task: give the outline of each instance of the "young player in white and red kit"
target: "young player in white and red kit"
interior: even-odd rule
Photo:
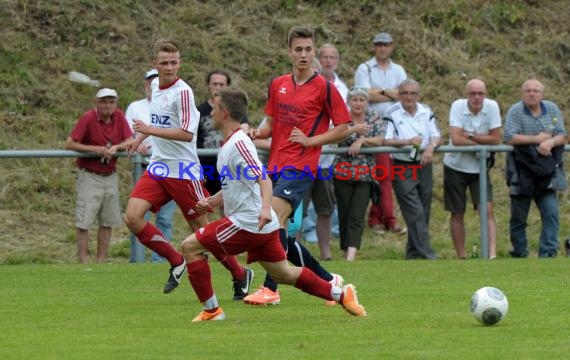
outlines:
[[[250,138],[241,130],[239,121],[247,111],[247,96],[242,90],[224,89],[215,96],[212,115],[215,127],[221,130],[224,141],[218,154],[217,167],[221,177],[222,190],[213,196],[199,201],[197,207],[201,213],[223,204],[225,217],[201,228],[182,243],[183,254],[188,264],[188,274],[189,280],[204,308],[192,321],[223,320],[225,315],[218,302],[212,286],[210,269],[204,253],[208,251],[217,257],[230,256],[248,251],[247,263],[258,261],[276,281],[292,285],[307,293],[328,300],[334,300],[340,304],[351,314],[357,316],[366,316],[366,311],[359,303],[353,285],[347,285],[342,288],[335,286],[319,277],[306,267],[293,267],[288,264],[285,252],[279,240],[279,223],[276,213],[271,209],[272,193],[271,182],[261,170],[262,165],[258,158],[256,149]]]
[[[151,117],[150,126],[138,119],[133,125],[133,129],[140,134],[129,145],[130,151],[136,150],[146,137],[153,136],[153,152],[147,169],[132,191],[126,210],[125,221],[130,230],[135,234],[141,243],[169,261],[171,266],[169,278],[164,288],[166,294],[177,287],[186,266],[183,256],[168,243],[158,228],[144,219],[144,215],[149,209],[155,212],[162,206],[174,198],[191,227],[195,231],[207,223],[207,215],[197,213],[196,203],[209,195],[203,186],[200,174],[200,164],[197,156],[195,135],[197,130],[200,115],[196,108],[192,89],[177,75],[180,68],[180,55],[178,47],[174,42],[167,40],[158,40],[154,47],[154,65],[160,76],[151,83],[152,94],[150,107]],[[253,272],[240,266],[235,257],[225,257],[222,262],[231,272],[234,280],[234,290],[243,288],[248,289],[253,276]]]

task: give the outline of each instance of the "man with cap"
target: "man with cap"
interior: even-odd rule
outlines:
[[[376,110],[382,118],[386,109],[397,102],[398,94],[398,87],[407,77],[403,67],[393,62],[390,57],[394,49],[392,36],[386,32],[380,32],[373,39],[375,56],[369,60],[359,65],[355,74],[354,86],[368,89],[370,109]],[[387,176],[384,180],[379,181],[380,192],[379,203],[371,205],[368,220],[369,226],[377,233],[382,234],[384,229],[399,234],[404,234],[406,229],[398,226],[394,213],[391,176]],[[387,169],[391,168],[391,159],[389,153],[376,153],[375,158],[376,165]]]
[[[147,124],[150,124],[150,106],[152,93],[151,88],[151,83],[154,78],[158,77],[158,71],[153,68],[145,73],[144,78],[144,90],[146,97],[142,99],[134,101],[128,106],[125,114],[128,122],[132,129],[133,125],[138,118]],[[176,205],[175,201],[170,201],[157,212],[155,223],[165,236],[165,239],[170,242],[172,238],[172,220]],[[134,234],[131,234],[131,262],[144,261],[145,257],[145,248],[138,240]],[[143,155],[150,155],[152,151],[152,137],[148,137],[139,147],[138,152]],[[153,251],[150,259],[153,262],[162,262],[165,260]],[[142,164],[142,171],[144,171],[148,165],[148,158],[144,157]],[[146,220],[150,219],[151,213],[147,211]],[[133,175],[133,179],[138,180]]]
[[[119,196],[118,177],[116,171],[116,157],[114,157],[117,151],[126,149],[126,143],[132,138],[132,132],[122,111],[117,108],[118,93],[113,89],[103,88],[96,93],[95,107],[82,115],[66,141],[65,148],[71,150],[95,153],[101,157],[77,157],[77,165],[79,169],[77,177],[76,236],[78,256],[81,263],[87,263],[89,252],[89,229],[97,219],[99,226],[97,236],[97,263],[105,261],[113,227],[121,225],[121,212],[119,202]]]

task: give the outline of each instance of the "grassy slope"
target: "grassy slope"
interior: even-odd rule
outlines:
[[[557,102],[564,112],[570,98],[567,85],[570,76],[568,32],[570,26],[562,15],[567,13],[566,3],[556,1],[410,1],[405,3],[368,1],[216,1],[148,1],[136,0],[99,3],[57,0],[36,2],[23,0],[4,3],[0,10],[4,25],[0,30],[0,67],[2,74],[0,93],[0,120],[4,127],[0,135],[0,149],[59,149],[79,115],[91,106],[94,89],[68,82],[66,75],[71,69],[83,72],[118,90],[122,107],[141,96],[141,75],[149,66],[149,50],[157,37],[173,37],[181,43],[184,62],[181,74],[193,87],[199,102],[205,98],[204,75],[212,67],[226,67],[234,76],[234,83],[248,91],[252,101],[251,118],[255,121],[261,117],[266,86],[271,77],[290,70],[284,44],[287,31],[292,25],[307,24],[317,28],[317,44],[333,42],[341,52],[340,74],[351,86],[353,72],[358,64],[372,56],[371,37],[380,30],[392,31],[398,41],[394,58],[423,84],[423,100],[434,108],[445,130],[449,103],[461,95],[466,79],[482,76],[487,82],[491,95],[498,100],[504,112],[517,99],[520,84],[527,76],[537,76],[547,85],[547,97]],[[0,160],[0,227],[9,230],[0,234],[0,262],[43,261],[67,261],[73,259],[73,161],[69,159],[41,160],[11,160]],[[436,186],[432,229],[434,242],[444,257],[450,254],[446,214],[442,211],[442,186]],[[506,231],[508,224],[508,203],[499,163],[494,173],[502,252],[506,251]],[[372,236],[367,240],[375,257],[401,253],[402,239],[384,238],[387,250],[378,255]],[[114,255],[125,254],[126,229],[114,233]],[[131,181],[126,159],[121,161],[125,197]],[[473,215],[468,228],[475,239],[477,224]],[[178,221],[177,239],[182,237],[186,228]],[[536,214],[531,220],[532,234],[536,234]],[[440,168],[434,175],[441,179]]]
[[[365,261],[353,263],[334,261],[328,264],[358,286],[360,300],[366,307],[368,316],[364,318],[351,317],[338,306],[325,306],[323,301],[304,294],[289,286],[281,286],[282,304],[274,307],[251,307],[231,300],[229,275],[218,263],[211,266],[219,300],[227,315],[226,321],[198,324],[189,323],[201,307],[185,279],[174,293],[167,295],[160,293],[168,266],[151,264],[137,265],[119,264],[86,266],[76,265],[32,265],[0,267],[0,303],[12,305],[3,307],[0,325],[0,359],[177,359],[185,357],[195,359],[250,359],[270,356],[277,359],[562,359],[568,358],[568,297],[570,293],[566,259],[501,260],[490,262],[441,261],[437,262]],[[510,305],[507,317],[495,327],[480,326],[469,314],[469,299],[476,289],[488,285],[498,287],[506,293]],[[258,284],[263,273],[255,263]]]

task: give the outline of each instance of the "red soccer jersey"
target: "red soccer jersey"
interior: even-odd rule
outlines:
[[[279,172],[286,166],[301,170],[308,169],[315,175],[317,169],[319,157],[321,153],[321,147],[306,147],[289,141],[290,134],[294,127],[299,128],[306,135],[310,137],[324,133],[329,130],[329,122],[332,118],[334,126],[350,122],[350,115],[342,97],[334,85],[330,83],[320,75],[316,74],[302,85],[296,85],[291,74],[286,74],[275,79],[270,83],[268,102],[264,112],[273,119],[272,128],[272,139],[269,160],[269,173],[275,168]]]
[[[103,146],[117,145],[132,136],[132,132],[123,112],[117,108],[112,115],[112,119],[108,124],[99,119],[95,108],[83,114],[75,126],[70,135],[73,140],[81,144]],[[113,157],[108,163],[103,163],[100,158],[77,158],[77,166],[96,173],[104,174],[108,174],[115,171],[117,158]]]

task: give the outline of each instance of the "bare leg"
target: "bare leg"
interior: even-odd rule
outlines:
[[[331,222],[332,224],[331,216],[317,214],[316,227],[317,236],[320,252],[320,256],[321,260],[327,260],[332,257],[330,248],[331,228]]]
[[[457,214],[452,213],[450,219],[450,229],[451,235],[458,257],[462,259],[466,259],[465,244],[465,236],[464,217],[464,213],[455,213]]]
[[[108,251],[108,247],[109,245],[112,232],[112,228],[110,227],[100,226],[98,230],[97,237],[97,262],[100,263],[104,262],[106,259]]]
[[[87,263],[89,254],[88,246],[89,238],[89,231],[85,229],[81,229],[77,228],[76,233],[77,251],[80,264],[81,263]]]
[[[356,256],[357,250],[357,248],[355,247],[350,246],[347,248],[346,255],[346,260],[349,261],[354,261]]]

